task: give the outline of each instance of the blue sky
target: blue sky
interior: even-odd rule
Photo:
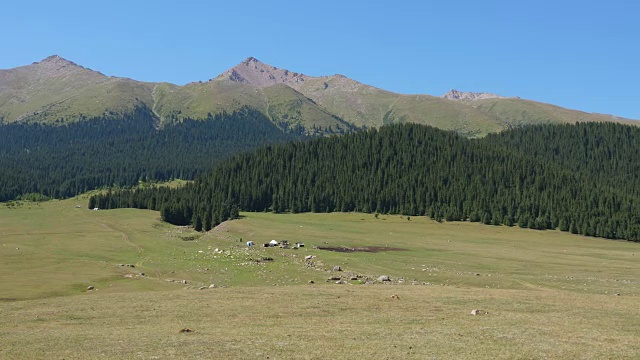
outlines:
[[[640,2],[611,0],[607,1],[455,1],[313,1],[113,1],[94,2],[86,1],[14,1],[4,4],[0,14],[2,51],[0,57],[0,69],[30,64],[54,53],[108,75],[128,77],[145,81],[165,81],[179,84],[211,78],[251,56],[271,65],[315,76],[339,73],[364,83],[396,92],[440,95],[451,89],[490,92],[551,103],[570,108],[640,119]]]

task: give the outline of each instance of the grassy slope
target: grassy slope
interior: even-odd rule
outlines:
[[[248,106],[260,110],[276,122],[284,121],[294,125],[300,124],[310,129],[313,125],[325,127],[335,126],[341,122],[295,90],[285,85],[277,85],[261,89],[255,88],[245,84],[228,81],[216,80],[204,83],[193,83],[180,87],[168,84],[162,84],[155,88],[155,101],[154,109],[160,117],[166,120],[174,115],[177,119],[188,117],[199,119],[206,118],[209,113],[214,114],[224,111],[230,112],[244,106]]]
[[[191,83],[181,87],[167,84],[158,86],[155,91],[156,95],[154,108],[164,121],[174,114],[178,119],[186,117],[197,119],[206,118],[209,113],[214,115],[223,111],[232,112],[244,106],[248,106],[261,110],[266,108],[266,100],[263,94],[257,89],[252,88],[243,84],[228,82],[211,81],[203,83]]]
[[[276,85],[264,88],[263,91],[268,100],[268,105],[266,111],[270,118],[278,122],[283,121],[293,125],[301,125],[307,128],[315,126],[324,128],[335,127],[340,124],[344,129],[345,124],[341,124],[339,120],[300,93],[288,86],[281,84]]]
[[[393,105],[390,109],[390,113],[395,117],[403,120],[400,122],[409,122],[430,125],[441,129],[458,131],[462,134],[472,136],[483,136],[492,132],[497,132],[504,129],[495,118],[463,104],[435,97],[420,95],[402,95]]]
[[[330,112],[347,121],[357,126],[361,126],[374,127],[382,125],[381,121],[384,114],[392,103],[397,98],[397,94],[362,84],[342,76],[331,76],[333,77],[311,78],[300,85],[298,91],[305,95]]]
[[[15,210],[0,205],[0,313],[1,358],[183,357],[198,358],[343,358],[349,356],[379,358],[637,358],[640,329],[638,244],[589,238],[552,231],[545,232],[465,223],[437,223],[423,218],[379,217],[366,214],[313,214],[279,215],[251,212],[242,219],[226,223],[194,241],[183,241],[200,234],[160,223],[156,212],[138,210],[86,211],[86,197],[38,204],[25,204]],[[340,285],[325,281],[328,276],[349,273],[371,276],[390,275],[396,285]],[[356,246],[390,245],[408,249],[404,251],[373,253],[338,253],[312,249],[311,245]],[[306,242],[307,247],[297,250],[245,248],[243,241],[266,242],[272,238]],[[317,255],[315,268],[304,266],[303,255]],[[486,309],[490,315],[474,317],[468,314],[474,308]],[[230,287],[197,291],[197,287],[212,283]],[[196,330],[191,334],[178,334],[184,326]],[[275,258],[273,262],[255,263],[264,256]],[[334,265],[341,265],[343,272],[330,272]],[[433,285],[408,285],[412,280]],[[189,280],[185,285],[165,279]],[[405,285],[397,285],[400,276],[406,279]],[[90,284],[98,290],[85,291]],[[134,269],[120,264],[136,264]]]
[[[607,122],[612,121],[638,125],[639,121],[634,121],[609,115],[597,114],[592,114],[579,111],[566,109],[553,105],[533,101],[518,99],[485,99],[487,100],[469,101],[462,102],[465,104],[487,113],[499,121],[499,123],[508,126],[518,126],[528,124],[557,123],[569,123],[593,121],[598,122]]]
[[[586,121],[615,121],[638,125],[638,121],[633,121],[608,115],[586,113],[537,102],[513,98],[505,99],[489,99],[474,101],[454,101],[426,95],[402,95],[371,87],[341,76],[313,78],[302,84],[298,90],[331,112],[352,123],[361,126],[375,127],[390,123],[403,122],[411,122],[429,125],[448,130],[455,130],[467,135],[480,136],[515,126],[544,123],[570,123]]]
[[[325,127],[340,124],[334,115],[356,126],[376,127],[394,122],[412,122],[430,125],[447,130],[455,130],[469,136],[481,136],[513,126],[532,123],[590,121],[619,121],[637,124],[639,123],[607,115],[590,114],[541,103],[516,99],[491,99],[476,101],[453,101],[427,95],[402,95],[369,86],[339,75],[324,77],[308,77],[306,81],[290,83],[293,89],[282,84],[265,88],[259,88],[220,77],[208,82],[198,82],[180,86],[164,83],[146,83],[124,78],[109,77],[59,58],[48,58],[39,63],[8,70],[0,70],[0,117],[6,122],[26,120],[50,123],[62,118],[66,121],[78,120],[81,114],[90,117],[113,113],[128,113],[137,105],[145,105],[153,110],[163,122],[187,117],[199,119],[224,111],[231,112],[245,105],[260,110],[276,121],[286,120],[292,124],[302,124],[309,128],[314,125]]]
[[[75,66],[71,66],[65,71],[51,75],[42,75],[48,70],[45,65],[37,64],[4,71],[0,82],[5,85],[0,94],[0,116],[8,122],[24,119],[46,122],[51,122],[63,117],[67,121],[77,119],[81,113],[89,117],[106,114],[104,112],[126,113],[131,111],[136,105],[152,103],[151,84],[133,81],[128,79],[109,77],[93,71]]]

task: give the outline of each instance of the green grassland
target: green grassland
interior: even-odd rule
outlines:
[[[305,358],[440,359],[445,358],[500,359],[535,358],[632,359],[640,357],[640,310],[637,305],[640,294],[640,249],[637,243],[590,238],[558,232],[487,226],[474,223],[440,223],[424,218],[349,213],[299,214],[243,213],[241,219],[226,222],[206,234],[160,222],[158,212],[128,209],[94,211],[86,209],[87,196],[60,201],[0,204],[0,358],[144,358],[253,358],[264,359]],[[305,242],[305,248],[288,249],[260,247],[271,239]],[[380,252],[333,252],[320,247],[383,247]],[[473,308],[489,312],[481,316],[469,315]],[[377,281],[379,275],[389,275],[391,282]],[[255,241],[258,246],[248,249],[245,241]],[[326,279],[341,276],[341,284]],[[187,327],[194,332],[179,333]]]
[[[66,123],[81,120],[82,115],[88,118],[98,116],[122,114],[130,113],[136,106],[153,102],[150,89],[153,84],[133,81],[129,79],[105,76],[97,72],[74,65],[69,65],[60,69],[56,69],[64,65],[58,63],[58,65],[32,65],[21,67],[6,71],[3,83],[0,87],[0,118],[7,122],[20,121],[25,120],[46,123],[54,123],[61,119]]]

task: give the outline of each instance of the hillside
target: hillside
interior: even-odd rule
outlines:
[[[540,229],[557,229],[590,236],[640,241],[640,166],[636,157],[639,151],[640,128],[610,123],[589,123],[570,125],[545,125],[514,129],[480,139],[468,139],[451,132],[414,124],[397,124],[339,137],[320,138],[260,148],[222,163],[207,176],[199,178],[193,185],[175,191],[162,188],[119,192],[94,196],[88,207],[112,208],[131,207],[160,210],[164,220],[177,225],[191,225],[205,231],[226,220],[236,218],[239,211],[274,212],[356,212],[426,216],[436,220],[481,222],[488,225],[501,225]]]
[[[153,102],[151,90],[152,85],[128,79],[106,76],[54,55],[33,64],[8,70],[0,70],[0,118],[5,122],[27,121],[34,122],[76,121],[84,117],[102,116],[106,114],[125,114],[133,111],[136,106]]]
[[[586,122],[597,121],[634,123],[629,120],[608,115],[591,114],[518,98],[507,98],[493,94],[452,91],[442,96],[398,94],[364,84],[340,75],[313,77],[265,64],[251,57],[207,82],[195,82],[180,86],[167,83],[150,83],[104,75],[57,56],[52,56],[31,65],[0,71],[0,119],[5,123],[18,122],[65,123],[98,116],[128,114],[140,105],[151,109],[161,124],[179,121],[186,118],[201,119],[224,112],[231,112],[247,107],[262,113],[274,123],[294,127],[300,125],[312,132],[313,128],[328,129],[342,129],[381,126],[387,124],[411,122],[456,131],[463,135],[475,137],[525,124]]]
[[[157,120],[151,110],[145,107],[138,107],[132,114],[98,117],[70,123],[65,126],[46,126],[30,123],[13,123],[0,126],[0,201],[7,201],[26,194],[38,197],[64,198],[101,187],[124,187],[137,185],[141,181],[164,181],[178,178],[186,180],[194,178],[197,174],[206,173],[220,161],[238,153],[263,145],[302,139],[300,132],[284,131],[259,112],[244,108],[234,112],[215,115],[199,121],[186,119],[180,122],[168,123],[158,129]]]

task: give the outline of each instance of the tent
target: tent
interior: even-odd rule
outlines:
[[[268,243],[272,246],[278,246],[279,244],[279,242],[275,240],[272,240]]]

